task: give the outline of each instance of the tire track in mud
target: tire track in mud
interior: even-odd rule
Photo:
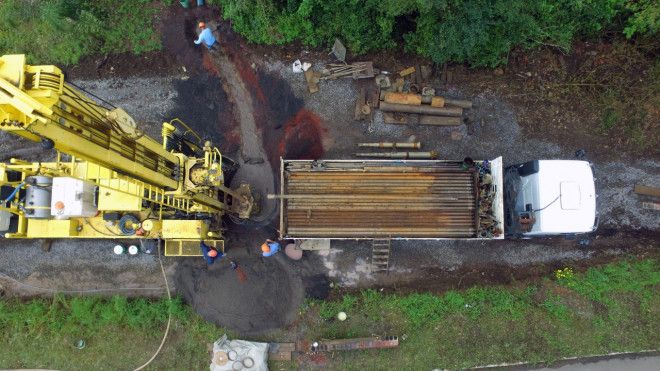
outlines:
[[[233,104],[235,118],[239,125],[241,142],[240,156],[237,160],[240,166],[234,178],[232,188],[242,183],[249,183],[253,192],[260,201],[259,214],[250,219],[258,223],[268,223],[277,215],[277,202],[266,199],[266,194],[275,193],[275,181],[273,169],[266,153],[262,145],[263,141],[256,123],[253,99],[242,80],[241,75],[235,66],[224,53],[215,51],[204,54],[204,65],[213,66],[215,71],[225,83],[224,85]]]

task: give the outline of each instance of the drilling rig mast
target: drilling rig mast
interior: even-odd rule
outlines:
[[[161,239],[165,241],[165,254],[171,256],[200,256],[200,241],[219,250],[224,250],[222,216],[229,213],[239,218],[249,218],[253,208],[253,200],[249,185],[242,184],[234,190],[225,186],[225,174],[233,164],[208,142],[204,142],[184,123],[177,119],[163,123],[161,143],[142,133],[135,121],[123,110],[100,100],[93,100],[73,85],[65,81],[61,69],[51,65],[36,66],[28,65],[24,55],[5,55],[0,58],[0,129],[57,150],[54,159],[48,162],[29,162],[12,158],[9,163],[0,163],[0,230],[4,230],[6,238],[52,238]]]

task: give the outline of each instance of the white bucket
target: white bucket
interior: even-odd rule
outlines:
[[[131,255],[137,255],[139,253],[139,249],[138,246],[134,245],[130,245],[128,248],[128,254]]]
[[[114,254],[119,255],[125,254],[126,253],[126,249],[123,245],[119,244],[118,244],[114,246],[113,250]]]

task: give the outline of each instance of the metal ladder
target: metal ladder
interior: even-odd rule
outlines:
[[[388,237],[387,239],[372,239],[372,254],[371,267],[372,273],[386,273],[388,272],[391,247],[391,241]]]

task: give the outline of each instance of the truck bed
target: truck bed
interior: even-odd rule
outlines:
[[[420,238],[425,239],[448,238],[478,238],[480,221],[478,211],[479,187],[478,172],[461,169],[461,163],[455,161],[391,160],[281,160],[280,230],[283,237],[297,239],[317,238],[346,239],[373,238]]]

